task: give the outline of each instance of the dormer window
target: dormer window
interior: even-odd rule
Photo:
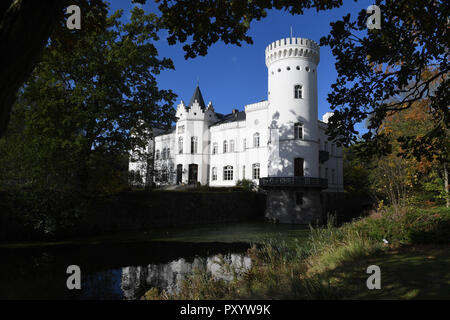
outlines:
[[[294,95],[295,99],[301,99],[303,98],[302,93],[302,86],[300,85],[295,85],[294,88]]]

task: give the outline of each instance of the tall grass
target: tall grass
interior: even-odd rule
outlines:
[[[360,260],[386,248],[382,240],[387,234],[392,235],[393,242],[404,243],[410,238],[406,235],[432,232],[433,236],[426,238],[437,242],[448,241],[448,232],[444,235],[443,231],[447,231],[450,220],[450,209],[432,209],[419,212],[415,210],[406,210],[403,216],[399,215],[397,210],[389,209],[363,219],[337,227],[333,218],[329,218],[327,226],[319,228],[310,227],[310,235],[306,242],[295,239],[290,241],[270,239],[259,245],[253,245],[248,252],[252,260],[252,267],[244,273],[235,276],[233,280],[228,282],[217,278],[204,270],[197,270],[181,282],[180,291],[172,295],[154,292],[148,299],[332,299],[343,298],[346,293],[334,285],[330,272],[338,267],[348,263]],[[394,231],[398,233],[397,238],[393,236]]]

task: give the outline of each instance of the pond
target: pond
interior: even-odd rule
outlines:
[[[153,287],[170,292],[176,291],[180,280],[197,268],[205,270],[222,279],[229,280],[233,277],[222,270],[220,261],[229,261],[239,272],[250,268],[252,262],[246,253],[251,244],[275,237],[281,240],[293,237],[302,239],[307,237],[309,230],[296,225],[277,225],[266,223],[254,222],[252,223],[227,224],[193,227],[163,229],[139,233],[114,235],[56,243],[0,244],[1,263],[0,268],[0,299],[138,299],[149,289]],[[67,275],[66,270],[69,265],[78,265],[81,270],[81,290],[68,290],[66,286]]]

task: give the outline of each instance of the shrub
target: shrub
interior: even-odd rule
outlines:
[[[236,182],[236,186],[241,188],[245,191],[255,191],[257,190],[257,186],[256,183],[251,180],[247,179],[241,179],[243,180],[239,180]]]

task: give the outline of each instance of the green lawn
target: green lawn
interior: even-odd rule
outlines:
[[[343,299],[450,299],[450,245],[442,246],[417,246],[391,250],[371,256],[356,262],[346,264],[330,272],[332,279],[332,283],[337,286],[344,294]],[[366,281],[369,276],[366,272],[368,265],[379,265],[381,272],[381,290],[369,290],[366,286]]]

